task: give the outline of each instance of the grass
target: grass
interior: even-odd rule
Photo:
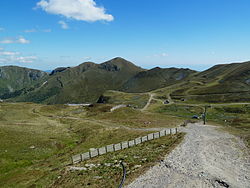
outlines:
[[[139,108],[143,108],[146,104],[149,98],[149,95],[144,93],[127,93],[115,91],[108,90],[110,91],[106,91],[103,95],[108,99],[108,103],[111,104],[115,104],[117,105],[122,104],[131,105],[132,107]]]
[[[156,112],[164,114],[166,114],[179,117],[182,118],[189,119],[194,115],[200,115],[204,110],[202,106],[192,105],[186,105],[180,104],[182,105],[176,104],[170,104],[172,105],[168,105],[162,106],[162,105],[154,109],[155,111]]]
[[[118,187],[119,184],[122,178],[122,170],[119,161],[121,160],[124,162],[127,173],[126,182],[124,183],[128,184],[129,183],[141,174],[145,173],[147,169],[161,159],[175,147],[181,141],[183,137],[183,133],[179,133],[179,134],[171,136],[162,137],[158,139],[141,144],[118,152],[112,153],[92,159],[93,160],[86,161],[77,165],[79,167],[88,167],[84,170],[76,171],[70,171],[66,168],[62,173],[63,174],[53,185],[53,187],[91,187],[95,188],[104,187]],[[93,168],[89,167],[90,165],[94,166]]]
[[[211,104],[212,107],[207,109],[207,118],[208,124],[215,124],[220,126],[226,131],[239,137],[243,139],[249,149],[250,147],[250,105],[248,104],[240,105],[242,104]],[[188,104],[186,103],[180,104],[162,105],[155,100],[151,106],[150,111],[153,112],[163,114],[170,116],[170,115],[179,119],[190,119],[194,115],[199,115],[203,113],[205,104]]]
[[[224,105],[219,106],[217,105],[210,108],[208,109],[208,113],[207,117],[209,121],[222,125],[224,130],[225,130],[231,133],[240,137],[245,141],[246,145],[250,148],[250,105],[230,105],[222,106]]]
[[[173,118],[168,121],[168,116],[162,114],[144,113],[138,110],[127,108],[117,110],[113,113],[109,112],[110,105],[98,105],[91,108],[79,107],[72,107],[64,105],[44,105],[29,103],[0,103],[0,135],[1,139],[0,146],[0,187],[42,187],[59,186],[58,181],[64,181],[64,178],[61,179],[57,177],[64,177],[65,168],[70,162],[70,156],[87,151],[91,148],[95,148],[110,144],[132,139],[150,133],[142,130],[133,129],[140,127],[171,127],[175,126],[179,123]],[[157,147],[153,144],[161,143],[162,139],[159,139],[159,141],[147,143],[146,147]],[[73,174],[73,180],[69,177],[65,177],[69,185],[77,179]],[[111,159],[110,154],[101,158],[93,159],[106,161]],[[137,151],[132,148],[121,152],[128,152],[126,155]],[[155,150],[147,155],[152,155],[161,156]],[[171,142],[174,138],[167,137],[162,140]],[[94,173],[89,175],[89,179],[94,179]],[[171,150],[170,144],[166,150]],[[149,164],[155,159],[153,157]],[[145,122],[152,122],[146,125]],[[146,156],[147,151],[143,152]],[[110,175],[113,176],[113,170]],[[138,146],[142,150],[142,146]]]

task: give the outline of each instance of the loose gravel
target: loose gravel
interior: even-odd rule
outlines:
[[[157,165],[151,168],[143,175],[126,187],[129,188],[162,188],[166,187],[171,188],[189,188],[193,187],[202,188],[221,187],[244,188],[250,188],[250,158],[243,143],[239,138],[219,130],[214,126],[204,125],[196,123],[197,124],[190,124],[181,130],[187,133],[183,142],[164,159]]]

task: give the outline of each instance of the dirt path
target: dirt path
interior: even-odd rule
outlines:
[[[244,144],[239,139],[234,136],[216,129],[214,126],[204,126],[200,124],[189,124],[187,128],[183,128],[183,131],[187,133],[183,142],[162,161],[157,165],[153,167],[143,175],[141,176],[128,186],[128,188],[156,188],[173,187],[188,188],[192,187],[199,188],[222,187],[245,188],[250,188],[250,157],[243,152],[245,148]]]
[[[146,105],[145,104],[144,108],[141,109],[141,111],[145,111],[149,106],[152,100],[153,100],[154,94],[150,93],[149,94],[150,96],[148,101]]]

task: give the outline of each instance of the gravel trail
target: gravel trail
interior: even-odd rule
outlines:
[[[187,133],[183,142],[162,161],[157,165],[148,170],[146,173],[127,186],[127,188],[162,188],[166,187],[173,188],[171,187],[180,188],[193,188],[191,187],[199,188],[222,187],[245,188],[250,188],[250,158],[244,151],[246,148],[241,140],[234,136],[219,130],[214,126],[203,125],[196,123],[198,124],[190,124],[181,130]]]

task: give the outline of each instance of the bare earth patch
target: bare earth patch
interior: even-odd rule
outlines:
[[[143,175],[126,187],[129,188],[151,188],[176,187],[185,188],[195,187],[200,188],[221,187],[250,188],[250,158],[244,150],[246,149],[242,141],[234,136],[219,130],[214,126],[203,125],[196,123],[198,124],[190,124],[182,130],[187,133],[183,142],[162,161],[157,165],[153,167]]]

